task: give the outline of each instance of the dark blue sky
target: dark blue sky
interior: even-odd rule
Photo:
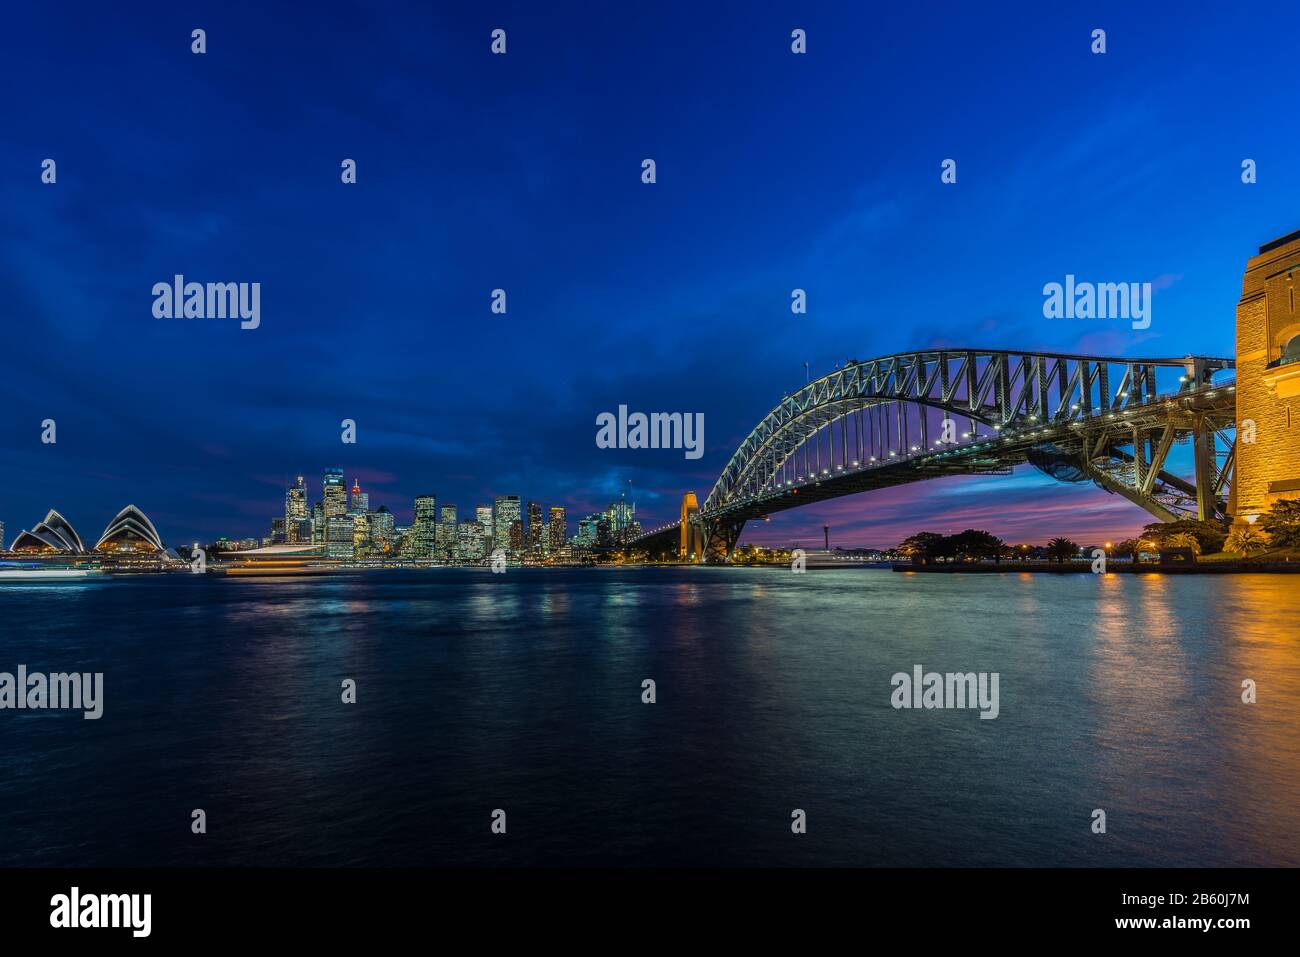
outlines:
[[[406,521],[417,492],[468,508],[503,492],[581,513],[609,500],[629,478],[644,522],[673,518],[686,488],[705,495],[738,442],[789,388],[841,361],[942,344],[1127,354],[1233,354],[1233,311],[1245,261],[1261,242],[1300,227],[1300,130],[1294,118],[1294,8],[1094,5],[1085,10],[979,5],[771,4],[732,4],[21,4],[7,11],[0,55],[5,104],[0,139],[0,291],[5,399],[0,408],[0,514],[10,538],[55,506],[92,539],[122,504],[141,505],[170,543],[268,531],[288,477],[303,471],[317,499],[322,469],[336,464]],[[1023,469],[1010,479],[952,480],[785,513],[746,538],[809,541],[829,519],[840,543],[891,544],[910,530],[981,525],[1013,539],[1121,534],[1149,521],[1140,510],[1093,488],[1057,486]],[[1065,276],[1156,283],[1152,328],[1042,318],[1042,288]],[[242,332],[235,323],[154,319],[150,287],[178,272],[193,280],[261,282],[262,328]],[[705,413],[706,455],[691,463],[680,452],[597,450],[594,417],[618,407]],[[508,30],[508,55],[488,53],[492,28]],[[808,290],[809,314],[790,314],[791,288]],[[508,315],[488,312],[492,288],[508,290]],[[358,160],[358,185],[339,183],[342,158]],[[1108,54],[1088,52],[1093,27],[1108,30]],[[789,52],[792,28],[808,30],[808,55]],[[940,161],[958,160],[958,184],[939,183]],[[358,444],[339,443],[341,419],[357,420]],[[41,185],[40,162],[57,159],[58,185]],[[642,158],[658,161],[658,184],[640,183]],[[208,53],[190,53],[192,28],[207,29]],[[1242,159],[1258,161],[1259,183],[1241,184]],[[58,444],[40,444],[44,418],[58,421]]]

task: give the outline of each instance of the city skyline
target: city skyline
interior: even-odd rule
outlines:
[[[372,509],[369,493],[354,476],[345,499],[337,500],[337,490],[348,486],[342,469],[328,466],[322,470],[321,499],[311,503],[311,485],[302,473],[284,491],[284,515],[271,518],[269,535],[247,537],[222,535],[204,542],[256,543],[260,545],[324,545],[326,556],[333,559],[400,558],[415,560],[485,560],[498,547],[511,559],[527,556],[568,556],[570,548],[610,548],[639,534],[640,524],[634,520],[635,504],[621,499],[580,518],[576,534],[569,536],[566,505],[544,507],[530,499],[525,513],[518,495],[494,495],[489,504],[478,504],[461,514],[458,504],[439,500],[435,491],[415,496],[408,521],[403,525],[386,502]],[[327,503],[333,494],[336,500],[332,508]]]
[[[488,527],[494,547],[497,533],[497,502],[504,500],[528,505],[506,519],[519,522],[521,553],[534,554],[534,542],[547,552],[556,548],[556,528],[567,529],[560,542],[576,545],[585,533],[582,526],[599,517],[607,517],[614,533],[621,534],[623,525],[646,533],[673,520],[645,523],[636,518],[636,502],[625,495],[601,507],[574,509],[569,504],[544,506],[533,499],[514,495],[486,495],[487,502],[464,505],[442,500],[434,492],[414,496],[404,508],[399,502],[377,501],[371,504],[369,490],[361,488],[358,477],[349,478],[339,466],[321,469],[320,496],[313,501],[306,472],[283,487],[283,512],[272,513],[269,497],[264,505],[265,519],[260,528],[246,534],[219,529],[190,539],[170,537],[163,528],[156,533],[169,548],[185,548],[195,542],[206,545],[222,542],[241,543],[256,542],[259,546],[288,541],[290,518],[304,520],[336,518],[354,520],[357,511],[354,496],[360,495],[368,515],[386,514],[388,533],[419,534],[417,523],[421,499],[428,502],[427,511],[439,537],[448,524],[453,530],[470,522]],[[781,517],[779,513],[762,522],[751,523],[742,537],[742,544],[769,547],[820,547],[827,535],[834,549],[892,551],[906,538],[924,530],[949,535],[972,527],[991,532],[1011,543],[1044,544],[1051,536],[1078,537],[1082,540],[1120,540],[1135,536],[1151,519],[1138,508],[1124,503],[1136,518],[1112,534],[1071,536],[1068,521],[1051,527],[1040,536],[1004,534],[998,528],[1017,527],[1023,523],[996,520],[1006,514],[1005,507],[973,510],[964,504],[954,515],[958,521],[933,521],[924,526],[900,519],[905,530],[894,541],[861,541],[844,538],[837,527],[799,522],[793,537],[781,540],[773,536],[769,527]],[[16,522],[0,516],[0,552],[27,531],[38,526],[39,522]],[[436,558],[443,557],[453,541],[430,537],[421,545],[421,553],[427,549]],[[880,497],[895,495],[904,504],[917,485],[907,485],[863,494]],[[346,497],[326,516],[325,501],[329,489],[344,488]],[[988,478],[989,488],[980,489],[980,494],[994,494],[1011,484],[1004,478]],[[933,485],[953,480],[935,479],[925,484]],[[52,506],[61,517],[69,510]],[[330,479],[342,479],[342,485],[330,483]],[[351,525],[347,542],[354,542]],[[802,511],[814,511],[817,506],[806,506]],[[1059,514],[1053,510],[1045,510],[1039,514]],[[276,539],[278,522],[278,529],[286,538]],[[535,541],[534,527],[541,536]]]
[[[407,523],[397,522],[398,513],[382,502],[372,509],[369,494],[354,477],[349,488],[341,468],[328,466],[321,471],[321,498],[311,501],[312,485],[302,473],[284,488],[283,514],[269,518],[269,533],[251,536],[220,533],[199,538],[195,544],[231,543],[237,547],[276,545],[322,545],[330,559],[403,558],[418,560],[487,559],[494,547],[503,547],[509,557],[561,555],[574,546],[608,549],[640,533],[633,503],[620,498],[603,509],[583,516],[574,535],[568,535],[567,505],[551,505],[545,509],[530,500],[525,524],[518,495],[495,495],[490,503],[470,507],[460,522],[456,503],[438,502],[435,492],[415,496]],[[43,522],[14,531],[14,543],[79,553],[98,549],[86,549],[72,524],[56,509],[49,509]],[[133,505],[117,513],[98,541],[115,543],[126,529],[162,551],[161,537],[144,512]],[[474,526],[483,546],[462,554],[466,529]],[[0,519],[0,552],[7,551],[6,524]],[[174,541],[166,546],[173,549],[184,544]]]

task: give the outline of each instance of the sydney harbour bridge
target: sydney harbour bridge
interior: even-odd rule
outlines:
[[[736,450],[702,505],[691,492],[684,498],[681,521],[648,531],[631,544],[639,551],[691,560],[725,561],[733,554],[746,523],[788,509],[866,491],[947,476],[1009,474],[1014,466],[1029,464],[1061,482],[1090,482],[1139,506],[1160,520],[1226,518],[1235,457],[1236,390],[1233,359],[1194,356],[1148,359],[954,348],[903,353],[864,361],[854,359],[787,396],[758,423]],[[1166,467],[1172,448],[1190,445],[1192,476],[1179,476]]]

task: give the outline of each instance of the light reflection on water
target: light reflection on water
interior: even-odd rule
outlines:
[[[681,569],[391,573],[275,581],[180,576],[0,590],[0,669],[105,671],[105,718],[92,723],[65,713],[0,712],[0,742],[10,771],[0,782],[0,864],[375,864],[1294,865],[1300,862],[1300,631],[1291,576],[922,575],[873,570]],[[897,711],[889,706],[892,673],[925,670],[999,672],[1001,716],[984,722],[972,711]],[[508,807],[513,840],[484,849],[487,811]],[[187,840],[190,808],[204,806],[215,826],[199,846]],[[789,811],[808,810],[809,834],[790,841]],[[1107,835],[1090,833],[1092,809],[1107,811]],[[641,704],[642,679],[656,679],[658,703]],[[341,681],[357,681],[357,705],[341,704]],[[1241,703],[1241,681],[1258,683],[1258,704]]]

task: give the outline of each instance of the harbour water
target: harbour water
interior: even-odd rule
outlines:
[[[880,569],[634,568],[386,571],[297,579],[231,579],[187,574],[0,586],[0,671],[103,672],[103,717],[87,722],[78,711],[0,710],[0,865],[806,865],[879,866],[1300,865],[1300,620],[1292,576],[915,575]],[[891,706],[891,675],[925,671],[999,673],[1000,709],[993,721],[972,710],[898,710]],[[493,809],[507,811],[507,834],[490,832]],[[206,811],[207,834],[191,833],[192,810]],[[792,810],[806,811],[807,833],[791,833]],[[1092,833],[1094,809],[1106,811],[1106,834]],[[344,680],[356,681],[356,704],[341,702]],[[1257,703],[1242,702],[1242,681],[1256,682]],[[655,681],[656,703],[643,703],[643,680]]]

